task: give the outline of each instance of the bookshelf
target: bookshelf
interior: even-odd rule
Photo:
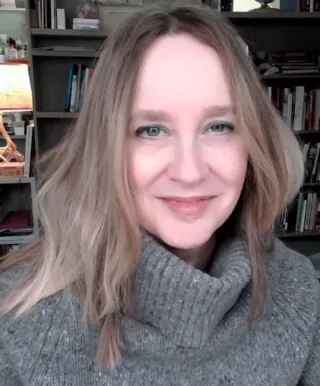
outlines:
[[[36,191],[36,180],[31,172],[31,177],[11,178],[0,177],[0,220],[1,224],[0,231],[0,259],[4,247],[26,243],[38,236],[39,232],[39,222],[35,212],[34,202]],[[24,37],[26,14],[26,8],[2,7],[0,9],[0,32],[9,36],[15,39]],[[8,132],[13,141],[17,146],[18,151],[22,153],[26,160],[26,155],[31,153],[31,149],[34,150],[32,145],[30,145],[30,131],[27,136],[27,129],[24,135],[15,135],[11,128]],[[32,112],[28,110],[26,111],[22,110],[21,120],[29,123],[32,118]],[[28,63],[28,58],[12,60],[9,63]],[[6,146],[6,142],[0,133],[0,147]],[[10,215],[14,213],[17,216],[13,219]],[[12,230],[17,225],[19,229]],[[9,249],[4,249],[5,254]]]
[[[61,1],[58,6],[66,9],[66,22],[69,29],[63,30],[36,28],[30,25],[30,17],[28,17],[30,49],[31,53],[30,58],[35,110],[34,116],[37,129],[39,154],[53,146],[61,139],[68,128],[78,116],[78,112],[70,112],[64,110],[66,88],[68,79],[68,65],[73,64],[82,64],[88,66],[94,66],[99,57],[99,49],[109,34],[104,30],[71,30],[72,18],[75,17],[76,0]],[[235,25],[240,34],[254,51],[262,50],[268,52],[291,51],[320,51],[320,42],[318,38],[320,31],[320,12],[225,12],[224,16]],[[279,237],[290,247],[308,255],[314,254],[320,251],[320,231],[310,231],[308,232],[293,232],[279,233]],[[281,87],[293,87],[300,85],[320,87],[320,74],[294,75],[287,75],[278,74],[267,76],[262,76],[262,81],[266,86],[281,85]],[[295,134],[300,141],[320,141],[320,131],[301,130]],[[47,46],[62,46],[79,47],[78,51],[45,50],[40,48]],[[303,189],[320,192],[320,182],[313,182],[304,184]]]

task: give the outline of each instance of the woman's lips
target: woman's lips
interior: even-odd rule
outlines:
[[[199,215],[207,208],[214,196],[210,196],[206,195],[207,196],[202,196],[182,197],[178,196],[160,197],[158,198],[173,212],[182,215]]]

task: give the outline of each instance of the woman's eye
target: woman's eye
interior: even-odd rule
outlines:
[[[139,127],[136,131],[136,136],[141,137],[141,136],[146,137],[156,137],[160,135],[163,131],[163,130],[160,126],[152,125],[148,125],[150,126],[145,126]]]
[[[210,124],[206,126],[206,130],[204,131],[210,131],[220,133],[227,131],[231,131],[234,129],[234,125],[232,123],[228,122],[211,122]]]

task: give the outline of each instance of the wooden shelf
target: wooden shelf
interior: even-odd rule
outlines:
[[[297,238],[301,239],[304,238],[320,238],[320,231],[307,231],[305,232],[289,232],[277,233],[276,236],[281,239],[283,239],[292,238],[290,239]]]
[[[312,130],[313,131],[306,131],[292,132],[297,136],[319,136],[320,134],[320,130],[316,131]]]
[[[30,242],[34,240],[35,238],[34,234],[30,234],[32,235],[16,236],[0,236],[0,245],[6,245],[21,244],[25,244]]]
[[[69,58],[76,57],[81,57],[94,58],[99,56],[99,51],[75,51],[69,50],[71,51],[64,50],[60,51],[56,50],[44,50],[36,48],[38,49],[32,49],[32,54],[33,56],[42,57],[65,57]]]
[[[279,11],[269,12],[250,11],[248,12],[223,12],[222,14],[232,22],[236,24],[251,24],[255,23],[272,24],[278,23],[293,24],[305,24],[310,23],[317,24],[320,20],[320,12],[283,12]]]
[[[17,135],[9,134],[11,139],[14,141],[17,140],[26,139],[26,135]],[[0,133],[0,140],[4,140],[3,136]]]
[[[319,81],[320,83],[320,74],[293,74],[287,75],[281,74],[277,74],[275,75],[264,76],[262,75],[261,77],[263,81]]]
[[[303,184],[303,188],[320,188],[320,182],[317,182],[313,183],[305,183]]]
[[[0,5],[0,12],[24,12],[27,10],[24,8],[17,8],[13,7],[3,6],[1,7]]]
[[[36,114],[35,114],[38,119],[73,119],[78,117],[79,113],[75,112],[71,112],[55,111],[45,111],[47,112],[41,111],[43,112],[36,112]]]
[[[72,38],[98,39],[103,39],[108,36],[108,32],[104,30],[82,30],[64,29],[66,30],[58,29],[51,29],[31,28],[31,36],[46,37],[63,38],[67,37]]]
[[[34,182],[35,178],[36,177],[28,177],[14,178],[10,178],[0,177],[0,185],[3,184],[29,184]]]

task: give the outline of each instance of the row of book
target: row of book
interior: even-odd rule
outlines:
[[[276,86],[268,86],[267,91],[270,99],[277,108],[288,126],[291,127],[294,132],[307,131],[318,131],[320,128],[320,88],[309,88],[306,86],[282,87],[278,85]]]
[[[89,67],[85,65],[81,64],[70,64],[69,67],[68,83],[67,86],[65,104],[65,111],[70,112],[78,112],[82,105],[83,99],[88,87],[89,82],[92,76],[94,69],[93,67]]]
[[[320,0],[297,0],[297,11],[300,12],[316,12],[320,11]]]
[[[65,9],[61,8],[57,8],[57,4],[56,0],[27,0],[30,1],[30,5],[31,13],[33,10],[36,20],[37,26],[40,28],[62,29],[66,29],[66,22]]]
[[[315,143],[310,142],[306,142],[303,146],[303,149],[302,149],[305,162],[305,183],[316,183],[320,182],[320,144],[319,142]]]
[[[275,233],[292,232],[306,232],[311,231],[320,230],[320,192],[300,192],[290,205],[288,205],[283,213],[275,222],[273,228]]]

